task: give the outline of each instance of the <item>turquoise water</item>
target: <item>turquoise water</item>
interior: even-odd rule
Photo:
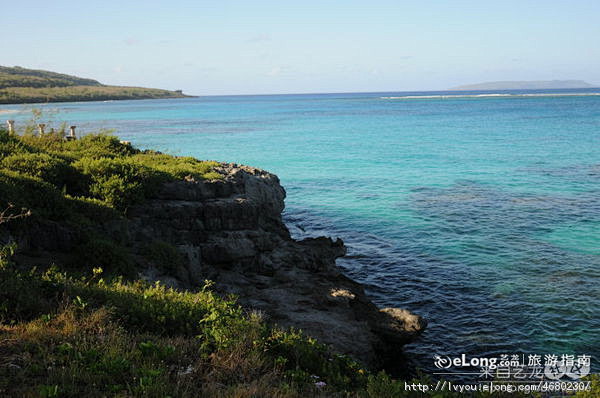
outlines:
[[[593,355],[592,365],[597,369],[600,346],[600,96],[521,96],[447,97],[389,98],[416,94],[349,94],[217,97],[191,99],[59,104],[45,107],[60,110],[54,118],[78,125],[80,130],[115,128],[119,136],[139,146],[181,155],[249,164],[277,173],[288,192],[285,219],[295,236],[329,235],[343,238],[349,248],[349,256],[338,261],[347,274],[367,285],[368,291],[379,305],[404,307],[427,317],[431,326],[420,341],[406,349],[417,366],[432,370],[432,354],[481,355],[524,353]],[[6,109],[23,109],[22,105],[2,107]]]

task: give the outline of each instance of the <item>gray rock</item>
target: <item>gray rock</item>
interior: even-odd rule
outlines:
[[[232,164],[224,164],[217,170],[225,177],[220,181],[182,181],[165,184],[155,198],[129,212],[130,235],[135,237],[135,246],[159,238],[178,247],[188,257],[189,279],[178,281],[177,286],[194,289],[203,278],[211,278],[223,293],[235,293],[242,304],[250,309],[261,311],[272,322],[285,327],[295,327],[324,343],[330,344],[337,352],[351,355],[369,365],[380,366],[387,353],[396,352],[401,346],[414,340],[426,327],[424,319],[405,310],[394,308],[378,309],[367,297],[362,286],[343,275],[335,263],[336,258],[345,255],[346,249],[342,241],[324,237],[293,241],[281,218],[284,207],[285,192],[276,176],[260,169]],[[145,274],[148,279],[165,280],[173,285],[172,275]]]

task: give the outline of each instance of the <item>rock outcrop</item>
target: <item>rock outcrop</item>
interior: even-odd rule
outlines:
[[[140,242],[158,239],[173,245],[186,256],[186,264],[173,275],[162,273],[156,268],[146,268],[145,277],[151,280],[159,280],[183,288],[194,288],[207,279],[215,280],[217,288],[237,295],[244,306],[261,311],[274,323],[301,329],[307,334],[333,346],[339,352],[351,355],[369,365],[379,366],[386,355],[393,355],[403,345],[413,340],[426,326],[424,319],[405,310],[392,308],[378,309],[367,297],[362,286],[343,275],[335,264],[335,259],[345,254],[346,250],[342,241],[323,237],[294,241],[282,221],[285,193],[276,176],[259,169],[226,163],[218,170],[225,178],[220,181],[184,181],[165,184],[155,198],[128,211],[129,229],[135,241]]]
[[[0,242],[15,240],[19,243],[19,259],[22,264],[39,265],[72,261],[87,233],[103,236],[109,236],[131,252],[144,278],[182,289],[196,289],[203,285],[206,278],[215,281],[216,287],[224,292],[236,294],[244,307],[260,311],[272,322],[285,327],[295,327],[342,353],[351,355],[368,365],[380,367],[387,357],[395,357],[401,347],[415,339],[427,325],[424,319],[405,310],[393,308],[379,309],[368,299],[361,285],[344,276],[336,266],[335,260],[346,252],[343,241],[322,237],[295,241],[282,221],[285,193],[276,176],[260,169],[223,163],[217,170],[223,177],[222,181],[188,180],[164,184],[154,196],[142,204],[129,208],[125,219],[109,220],[103,224],[84,227],[93,230],[84,232],[59,222],[46,220],[31,222],[26,231],[17,232],[0,229]],[[159,261],[148,257],[148,246],[158,242],[180,252],[181,261],[173,268],[167,270]]]

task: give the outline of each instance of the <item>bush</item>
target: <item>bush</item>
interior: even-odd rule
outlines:
[[[115,242],[105,238],[93,237],[83,244],[79,246],[77,250],[75,263],[73,267],[79,270],[91,270],[95,268],[101,268],[114,275],[122,275],[131,278],[136,276],[134,263],[127,249]]]
[[[141,152],[130,145],[122,144],[117,137],[106,134],[97,134],[87,135],[77,140],[65,141],[61,133],[48,133],[42,136],[27,135],[18,137],[9,135],[5,130],[0,130],[0,170],[16,178],[17,174],[32,177],[42,182],[50,183],[67,194],[80,198],[97,199],[120,211],[125,211],[129,206],[140,203],[153,194],[162,182],[185,179],[220,179],[221,175],[213,171],[217,163],[202,161],[189,157],[176,157],[151,151]],[[20,185],[20,179],[15,179],[12,185]]]
[[[128,206],[140,203],[156,189],[160,183],[165,181],[168,177],[130,158],[105,158],[83,158],[75,163],[74,167],[90,178],[89,193],[94,197],[104,201],[115,208],[124,211]]]
[[[147,259],[164,271],[173,275],[179,267],[184,265],[184,259],[182,254],[172,245],[163,241],[155,240],[146,247],[144,254]]]
[[[106,134],[90,134],[76,140],[66,141],[63,148],[65,152],[70,152],[80,158],[84,157],[97,159],[100,158],[113,158],[126,157],[138,153],[139,151],[130,145],[126,145],[121,143],[118,137],[112,135]]]
[[[8,134],[6,130],[0,127],[0,158],[14,154],[23,153],[35,152],[35,149],[30,147],[20,139],[14,136]]]
[[[75,197],[67,196],[66,198],[72,209],[72,215],[71,220],[79,225],[84,225],[88,226],[93,225],[100,224],[105,222],[122,218],[121,214],[106,203],[98,199],[83,197]]]
[[[38,152],[49,152],[62,150],[65,143],[64,134],[64,127],[61,127],[58,132],[49,132],[41,136],[33,134],[35,130],[34,125],[28,125],[25,130],[31,130],[33,133],[21,135],[18,139]],[[37,114],[34,110],[34,118],[38,118]]]
[[[191,178],[199,180],[204,179],[216,179],[222,178],[221,175],[212,171],[214,167],[219,163],[212,161],[201,161],[191,157],[176,157],[169,155],[149,151],[134,156],[133,158],[141,163],[158,171],[166,174],[172,179],[178,179]],[[212,173],[209,178],[206,175]]]
[[[30,209],[34,217],[43,217],[55,220],[65,220],[70,213],[70,209],[66,200],[62,192],[52,185],[39,178],[24,175],[4,169],[0,169],[0,205],[5,205],[12,202],[17,207]]]
[[[65,187],[66,191],[71,192],[80,192],[84,189],[85,183],[85,178],[80,174],[65,160],[43,153],[24,153],[20,154],[16,154],[5,157],[0,163],[0,167],[2,167],[16,172],[38,178],[50,183],[59,188]]]

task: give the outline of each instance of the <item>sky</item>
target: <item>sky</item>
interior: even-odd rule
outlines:
[[[196,1],[112,0],[95,1],[47,0],[16,1],[0,0],[1,33],[0,38],[0,65],[43,69],[97,79],[106,84],[182,89],[185,93],[199,95],[443,90],[458,85],[501,80],[583,80],[600,87],[600,1],[570,0],[479,0],[475,1],[301,0],[236,0]]]

